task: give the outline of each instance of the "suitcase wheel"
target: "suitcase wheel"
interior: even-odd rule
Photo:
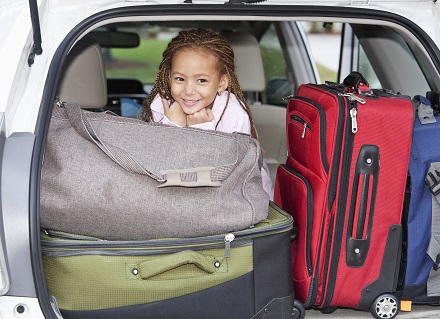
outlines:
[[[305,316],[305,308],[302,303],[298,302],[300,301],[295,300],[294,303],[294,305],[292,313],[292,319],[303,319]]]
[[[319,309],[322,314],[331,314],[337,310],[337,307],[335,306],[329,306]]]
[[[394,295],[390,294],[383,294],[376,298],[376,299],[371,306],[370,312],[375,318],[380,319],[386,318],[388,319],[396,317],[399,312],[399,301]]]

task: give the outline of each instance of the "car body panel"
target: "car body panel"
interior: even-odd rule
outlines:
[[[193,1],[185,5],[182,0],[177,1],[99,0],[37,0],[38,13],[43,53],[35,56],[33,63],[29,63],[28,59],[33,49],[34,43],[29,4],[27,0],[1,0],[0,5],[0,27],[8,26],[8,32],[0,32],[0,67],[3,77],[0,98],[0,113],[4,121],[0,138],[0,157],[2,161],[1,212],[0,244],[5,252],[8,266],[5,271],[8,281],[4,296],[0,297],[0,318],[57,318],[57,314],[50,309],[49,302],[42,293],[45,281],[34,274],[42,273],[38,237],[38,206],[39,176],[43,154],[45,131],[48,125],[50,110],[61,75],[60,70],[68,52],[75,42],[92,29],[110,22],[122,21],[124,15],[129,15],[132,21],[149,20],[153,21],[218,20],[227,22],[240,19],[281,20],[280,29],[288,40],[283,49],[287,55],[297,57],[296,73],[288,74],[294,83],[319,82],[319,78],[303,31],[293,21],[348,21],[362,25],[372,22],[399,30],[411,49],[418,54],[430,72],[438,75],[440,69],[439,50],[437,46],[440,41],[440,9],[433,0],[411,1],[383,1],[367,0],[335,1],[268,1],[255,4],[223,4],[227,1]],[[384,55],[391,54],[389,45],[392,37],[377,41],[362,37],[360,33],[347,33],[340,63],[340,79],[351,70],[359,66],[358,56],[359,44],[373,49],[379,43],[370,60],[380,68]],[[425,91],[429,87],[440,87],[439,75],[425,81],[423,72],[415,67],[408,70],[407,76],[413,76],[417,83],[413,88],[405,88],[408,93]],[[402,60],[411,61],[412,51],[398,51],[399,39],[391,42]],[[391,73],[380,77],[386,80],[383,85],[396,85],[398,76]],[[19,304],[26,308],[23,314],[19,313]],[[359,36],[353,42],[352,34]]]
[[[28,188],[30,176],[29,177],[33,147],[35,137],[33,133],[23,132],[15,132],[5,139],[2,157],[2,184],[8,181],[14,180],[14,183],[7,183],[8,187],[2,187],[2,209],[3,221],[5,225],[4,230],[4,234],[7,254],[9,264],[14,266],[8,269],[10,281],[10,286],[8,294],[19,296],[36,296],[32,267],[30,247],[27,243],[29,242],[29,231],[21,226],[30,224]]]
[[[183,1],[134,1],[88,0],[76,1],[42,0],[38,1],[38,6],[43,46],[43,54],[35,58],[35,62],[31,67],[27,66],[27,60],[32,48],[32,27],[29,15],[29,4],[25,1],[16,1],[6,0],[1,3],[0,24],[11,25],[11,31],[0,37],[5,41],[0,41],[0,66],[6,79],[15,79],[6,83],[4,89],[14,95],[0,95],[0,112],[5,112],[7,124],[14,121],[14,125],[7,125],[7,133],[14,131],[33,131],[38,113],[28,110],[19,114],[26,114],[26,119],[20,118],[19,124],[14,120],[15,112],[6,112],[12,105],[15,111],[22,108],[27,109],[23,104],[29,105],[29,101],[37,99],[42,95],[41,87],[33,86],[32,83],[44,81],[41,75],[47,74],[50,61],[58,45],[75,26],[88,17],[103,11],[126,6],[148,6],[160,4],[181,4]],[[439,22],[440,10],[433,1],[371,1],[367,2],[359,1],[349,1],[345,3],[334,1],[269,1],[256,4],[246,5],[250,8],[279,4],[292,6],[307,5],[331,6],[337,8],[356,8],[381,10],[397,14],[416,22],[437,44],[440,40],[440,26]],[[210,16],[206,14],[202,16],[191,15],[178,17],[180,19],[213,19],[216,15]],[[194,1],[193,5],[218,3],[218,1]],[[191,8],[192,4],[186,4],[187,8]],[[16,70],[20,70],[21,73],[17,74]]]
[[[37,298],[20,297],[2,296],[0,299],[0,319],[24,318],[25,319],[43,319],[48,318],[43,315],[40,309],[39,302]],[[62,318],[61,316],[57,318]]]

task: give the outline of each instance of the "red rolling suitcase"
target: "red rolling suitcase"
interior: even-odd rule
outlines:
[[[401,250],[401,219],[413,125],[413,107],[410,98],[383,90],[370,90],[367,82],[359,72],[353,72],[345,79],[343,84],[329,83],[319,85],[305,84],[300,86],[296,96],[291,98],[287,107],[287,126],[288,158],[286,164],[278,168],[275,186],[275,201],[293,216],[298,232],[298,238],[291,245],[293,278],[296,297],[308,308],[313,307],[328,311],[340,306],[370,311],[376,318],[393,318],[399,312],[399,301],[395,295]]]

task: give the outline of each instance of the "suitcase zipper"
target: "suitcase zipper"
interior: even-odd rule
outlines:
[[[306,257],[307,272],[311,280],[309,288],[309,292],[307,298],[304,302],[304,306],[307,307],[313,306],[316,300],[316,297],[318,293],[318,283],[319,271],[320,259],[321,257],[319,253],[317,254],[316,261],[313,268],[311,257],[311,245],[312,237],[309,235],[305,238],[306,244],[306,249],[305,247]],[[288,166],[283,164],[281,166],[288,172],[294,175],[303,181],[307,189],[308,196],[307,197],[307,223],[305,232],[308,234],[312,234],[313,220],[314,215],[313,206],[314,201],[313,196],[313,190],[311,186],[309,181],[303,176]],[[322,235],[325,227],[321,227],[320,233],[322,238]],[[321,250],[322,242],[319,242],[318,252]],[[324,226],[325,222],[321,224]]]
[[[306,131],[308,128],[311,132],[312,129],[310,124],[306,122],[306,120],[297,115],[292,115],[291,114],[290,119],[299,122],[302,126],[303,124],[303,130],[301,136],[301,138],[305,138]]]
[[[350,108],[351,126],[352,133],[356,133],[358,129],[357,124],[357,108],[356,103],[350,103],[351,107]],[[355,101],[365,105],[366,101],[360,97],[357,96],[353,93],[339,93],[340,96],[344,96],[348,98],[348,100],[353,102]]]
[[[350,140],[346,136],[354,134],[345,134],[344,127],[345,126],[347,131],[350,126],[348,114],[350,108],[347,109],[347,104],[348,98],[345,96],[341,96],[342,91],[329,86],[318,84],[308,84],[308,86],[318,91],[323,91],[327,94],[336,98],[339,109],[336,130],[335,144],[330,179],[329,177],[328,200],[327,204],[328,212],[331,212],[335,199],[336,201],[337,188],[340,172],[339,168],[341,163],[341,158],[344,153],[343,163],[345,163],[347,144]],[[333,227],[335,216],[331,215],[328,235],[327,248],[325,254],[322,285],[321,297],[319,303],[326,306],[332,298],[333,294],[332,290],[334,286],[334,282],[336,277],[333,261],[339,257],[335,257],[335,253],[331,254],[331,249],[330,243],[333,236]],[[343,187],[345,175],[344,168],[342,166],[341,181],[342,181],[340,187]],[[336,230],[338,230],[339,219],[337,217]],[[344,136],[346,140],[343,148],[342,140]],[[335,237],[342,237],[342,235],[338,236],[338,233],[343,231],[341,230],[335,234]],[[329,262],[330,256],[331,255],[331,263]],[[330,272],[327,270],[330,266]],[[331,293],[327,293],[327,291],[331,291]],[[339,203],[337,211],[339,210]]]
[[[188,247],[184,248],[151,249],[119,249],[115,247],[111,249],[107,247],[97,247],[94,249],[89,249],[91,248],[82,246],[78,247],[51,247],[47,246],[43,248],[43,256],[52,257],[65,257],[85,255],[94,255],[117,256],[145,256],[152,255],[171,254],[180,252],[184,250],[188,250]],[[218,249],[224,247],[225,252],[224,257],[229,259],[230,255],[230,249],[233,247],[244,247],[252,244],[252,240],[242,240],[239,242],[229,243],[229,245],[225,245],[225,243],[221,243],[197,246],[195,247],[191,247],[191,250]]]
[[[350,108],[350,114],[352,125],[352,133],[356,133],[358,128],[357,127],[357,110],[356,108],[352,108],[351,110]]]
[[[87,254],[122,255],[138,255],[161,254],[167,254],[189,249],[202,249],[219,248],[224,247],[225,257],[230,257],[230,251],[231,247],[236,247],[248,245],[252,243],[252,239],[259,237],[277,234],[286,230],[285,228],[281,231],[275,230],[258,235],[235,236],[234,234],[230,233],[223,236],[214,238],[202,237],[198,237],[198,240],[190,240],[186,241],[174,240],[170,240],[161,242],[151,241],[136,241],[132,242],[120,241],[91,240],[74,242],[56,242],[48,240],[42,240],[42,245],[43,255],[48,256],[69,256]]]
[[[180,246],[195,245],[206,245],[227,242],[230,244],[233,241],[251,239],[284,232],[293,227],[293,218],[287,223],[283,223],[279,225],[272,225],[256,230],[250,229],[248,230],[238,231],[234,233],[228,233],[224,235],[217,235],[193,238],[163,239],[157,239],[142,241],[114,241],[104,240],[97,238],[70,234],[52,230],[44,229],[43,232],[49,237],[56,239],[61,239],[64,241],[55,241],[42,239],[42,246],[48,247],[69,248],[83,247],[86,246],[90,248],[96,247],[117,248],[138,248]]]
[[[320,127],[320,140],[321,156],[321,160],[325,171],[328,175],[329,167],[327,159],[326,140],[326,120],[325,113],[321,105],[320,105],[314,101],[307,98],[299,96],[295,98],[309,104],[317,110],[319,115]],[[306,121],[299,116],[294,114],[295,115],[291,115],[290,119],[298,121],[304,125],[304,128],[302,138],[306,137],[305,136],[307,126],[311,130],[310,123],[306,125]]]
[[[69,250],[70,254],[76,253],[77,255],[81,250],[85,253],[90,253],[90,249],[103,250],[105,254],[117,254],[116,249],[120,250],[124,248],[131,253],[139,250],[139,254],[160,253],[170,253],[171,248],[178,251],[191,247],[203,249],[210,247],[214,248],[225,247],[225,255],[228,255],[232,246],[246,245],[251,243],[252,239],[265,236],[281,233],[293,228],[293,219],[273,202],[270,202],[271,207],[285,216],[286,220],[273,224],[267,226],[248,229],[226,234],[193,238],[164,239],[160,239],[141,241],[109,241],[91,237],[76,235],[46,229],[42,231],[49,237],[48,241],[44,239],[41,240],[44,255],[57,253],[61,249]],[[61,239],[60,241],[55,241],[49,238]]]
[[[52,257],[71,256],[82,255],[86,254],[115,255],[120,256],[129,255],[133,256],[138,255],[165,254],[175,253],[183,250],[187,250],[190,244],[187,246],[180,241],[174,240],[167,240],[168,245],[161,245],[153,240],[149,243],[145,242],[108,241],[90,237],[71,235],[60,232],[49,230],[44,230],[44,233],[52,238],[70,241],[66,242],[56,242],[48,240],[42,240],[43,255]],[[229,233],[222,236],[216,236],[210,240],[206,237],[200,237],[197,244],[192,244],[194,250],[203,249],[212,249],[224,247],[224,257],[229,259],[231,247],[239,247],[249,245],[252,241],[247,236],[240,238],[240,242],[236,241],[232,243],[235,239],[235,234]],[[174,247],[172,248],[160,249],[160,247]],[[150,246],[157,248],[155,249],[149,249]]]
[[[347,188],[342,185],[347,183],[346,179],[346,174],[344,170],[346,165],[342,167],[342,172],[340,171],[341,157],[344,156],[343,163],[345,163],[347,146],[349,140],[348,135],[354,136],[354,134],[349,134],[344,129],[351,128],[351,118],[348,113],[351,107],[347,107],[348,97],[340,94],[345,93],[341,89],[319,84],[308,84],[308,86],[317,91],[323,92],[335,98],[339,107],[336,129],[336,133],[334,151],[328,190],[328,200],[327,205],[329,214],[336,199],[339,178],[341,178],[340,187]],[[331,300],[333,295],[334,283],[336,276],[334,262],[338,260],[338,256],[331,252],[331,244],[333,236],[343,238],[340,234],[342,230],[338,231],[338,226],[341,222],[338,217],[333,214],[330,218],[329,230],[327,236],[326,248],[325,254],[321,295],[319,306],[328,305]],[[339,212],[341,203],[338,203],[337,212]],[[334,235],[335,229],[333,226],[336,222],[336,234]],[[345,135],[345,144],[341,143]],[[329,261],[331,257],[331,263]]]
[[[313,218],[313,190],[308,180],[303,176],[288,166],[283,164],[281,166],[287,171],[292,174],[301,179],[306,187],[308,196],[307,197],[307,220],[306,231],[305,229],[306,234],[312,234]],[[311,258],[311,236],[306,236],[306,260],[308,275],[312,276],[313,272]]]
[[[81,235],[66,233],[65,232],[48,229],[42,229],[42,230],[47,236],[58,239],[73,240],[93,241],[106,241],[99,238]]]
[[[231,243],[235,238],[235,235],[231,233],[227,234],[226,234],[224,238],[225,246],[225,252],[224,256],[225,258],[229,258],[230,257],[230,253]]]
[[[318,84],[309,84],[307,85],[315,90],[323,91],[330,95],[334,96],[338,101],[339,109],[337,123],[335,145],[334,149],[334,153],[328,192],[328,211],[330,211],[336,198],[337,182],[339,175],[339,169],[340,160],[342,152],[342,143],[344,123],[345,113],[345,101],[343,97],[338,95],[342,91],[331,88],[331,87]]]
[[[334,230],[333,244],[328,249],[333,246],[334,250],[331,254],[330,267],[329,272],[325,272],[325,276],[330,276],[322,282],[326,283],[326,289],[323,289],[323,292],[326,296],[323,307],[329,306],[333,297],[336,280],[337,272],[341,249],[342,237],[344,229],[345,217],[345,213],[347,204],[344,198],[347,194],[348,191],[351,162],[354,140],[354,134],[351,125],[352,118],[347,116],[345,135],[345,140],[343,154],[340,183],[337,212],[335,218],[336,218]],[[356,105],[357,99],[346,97],[346,99],[344,105],[348,106],[348,112],[353,109],[356,109]],[[329,236],[333,236],[333,233],[329,231]]]

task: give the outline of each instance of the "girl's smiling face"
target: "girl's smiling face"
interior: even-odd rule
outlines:
[[[217,93],[226,89],[228,85],[228,78],[226,74],[222,75],[220,73],[219,63],[214,55],[203,49],[184,49],[173,56],[170,76],[171,90],[171,94],[174,100],[179,103],[184,112],[189,115],[193,114],[209,106],[211,106]]]

